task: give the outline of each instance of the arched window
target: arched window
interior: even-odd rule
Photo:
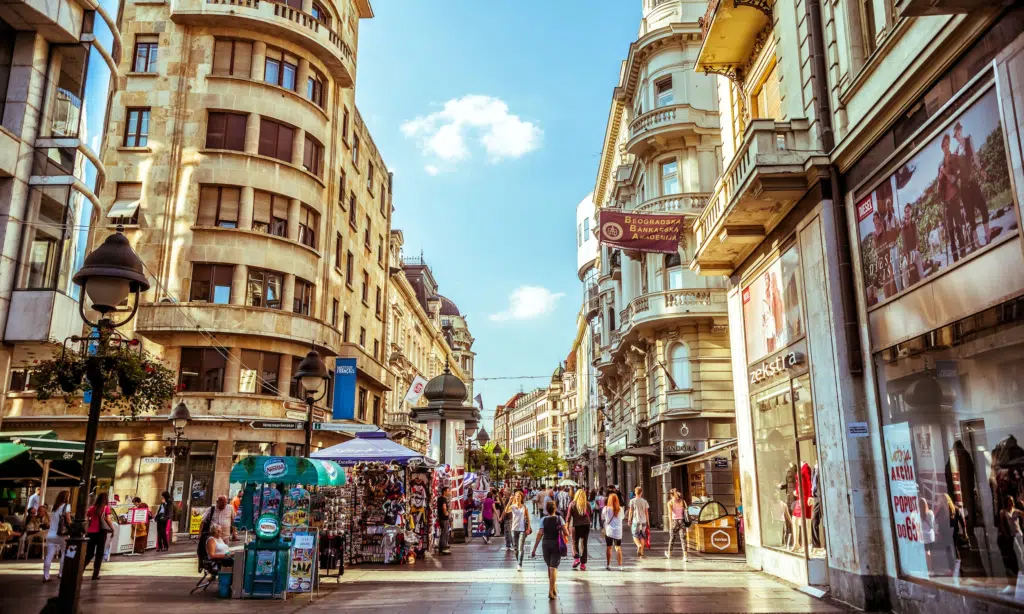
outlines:
[[[691,380],[690,355],[687,343],[678,343],[671,348],[670,357],[670,368],[676,389],[689,389],[692,387]]]

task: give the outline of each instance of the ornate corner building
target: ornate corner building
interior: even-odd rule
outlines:
[[[705,2],[680,0],[645,0],[639,34],[622,65],[609,113],[593,197],[598,225],[603,210],[677,214],[686,217],[686,230],[675,254],[633,252],[602,245],[592,266],[581,254],[578,273],[585,285],[584,312],[590,329],[591,363],[600,400],[598,411],[604,452],[594,468],[605,467],[607,474],[594,482],[616,484],[625,491],[641,485],[652,505],[652,523],[661,524],[668,489],[679,488],[688,500],[715,499],[733,511],[737,506],[738,465],[734,461],[735,428],[725,280],[702,277],[689,269],[697,248],[692,227],[704,210],[721,169],[722,145],[716,79],[692,72],[703,39],[699,21],[706,11]],[[659,465],[665,470],[652,477],[652,468]]]

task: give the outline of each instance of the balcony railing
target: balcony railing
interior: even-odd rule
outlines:
[[[620,312],[620,323],[618,332],[622,335],[626,335],[637,325],[666,318],[685,316],[704,316],[727,312],[725,290],[715,288],[713,289],[681,289],[650,293],[636,298]]]
[[[707,204],[711,193],[677,193],[650,199],[637,206],[635,210],[639,212],[660,213],[700,213]]]
[[[413,424],[409,415],[407,412],[385,412],[384,421],[385,426],[410,426]]]
[[[633,154],[643,153],[637,148],[643,149],[648,136],[674,129],[687,130],[691,131],[695,128],[702,128],[713,129],[719,126],[718,114],[695,108],[688,104],[675,104],[656,108],[637,117],[629,124],[629,141],[626,149]]]

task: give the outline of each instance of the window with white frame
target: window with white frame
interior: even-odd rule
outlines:
[[[680,390],[690,389],[692,387],[691,380],[691,370],[689,346],[685,343],[677,343],[670,349],[670,368],[675,386],[675,389]]]
[[[661,192],[663,196],[673,194],[679,193],[680,189],[678,161],[675,158],[661,162],[660,166],[661,186]]]
[[[659,108],[666,106],[672,105],[674,102],[672,82],[672,77],[670,76],[660,80],[655,83],[655,93],[656,107]]]

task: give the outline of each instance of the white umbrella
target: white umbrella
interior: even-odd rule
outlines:
[[[562,479],[558,484],[558,486],[565,486],[578,487],[579,485],[578,483],[570,479]]]

